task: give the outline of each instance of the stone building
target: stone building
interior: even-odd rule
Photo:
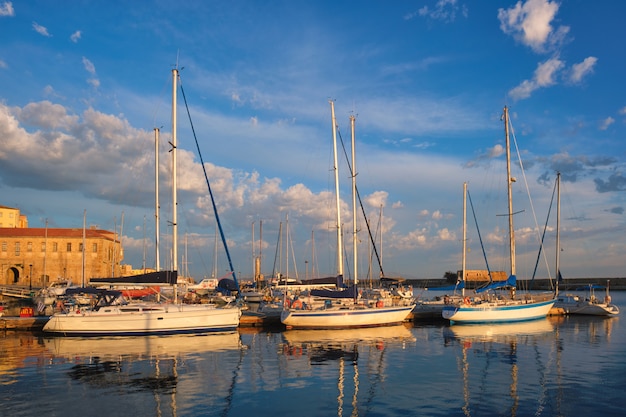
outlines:
[[[97,229],[93,227],[87,229],[35,228],[27,228],[27,219],[19,214],[19,210],[0,206],[1,219],[5,219],[0,228],[0,285],[13,285],[25,287],[43,287],[60,279],[70,279],[76,285],[89,284],[90,278],[119,277],[123,273],[121,263],[123,259],[123,251],[120,242],[113,232]],[[8,219],[23,219],[11,223]]]
[[[21,228],[28,227],[28,222],[26,216],[20,214],[20,210],[16,208],[7,207],[7,206],[0,205],[0,228]]]

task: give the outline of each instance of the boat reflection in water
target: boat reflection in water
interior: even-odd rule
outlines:
[[[463,402],[462,411],[465,416],[487,414],[516,416],[521,410],[520,398],[525,395],[518,392],[518,387],[534,382],[545,380],[545,372],[548,367],[539,348],[545,339],[555,339],[555,327],[547,318],[522,322],[500,324],[452,325],[443,329],[444,335],[444,344],[448,347],[461,347],[457,360],[462,378],[456,382],[462,382],[462,394]],[[535,415],[540,415],[548,396],[544,392],[537,401]],[[511,399],[508,409],[503,409],[506,397]],[[503,364],[510,368],[509,374],[501,372]],[[530,359],[529,355],[537,356]]]
[[[46,338],[42,340],[49,355],[49,362],[55,365],[70,364],[66,376],[79,385],[71,384],[68,389],[75,394],[65,393],[70,396],[74,395],[79,405],[87,397],[91,397],[104,390],[132,393],[135,400],[119,407],[131,407],[127,414],[133,414],[132,407],[155,408],[156,415],[161,415],[163,407],[171,409],[172,415],[189,412],[189,407],[202,406],[208,402],[227,410],[230,406],[228,399],[234,383],[234,377],[224,364],[232,363],[233,370],[241,356],[242,345],[239,333],[231,332],[207,335],[185,335],[130,337],[94,337]],[[198,398],[198,400],[187,401],[188,398]]]
[[[336,392],[337,409],[329,410],[325,401],[321,400],[316,404],[319,415],[344,415],[344,407],[348,401],[352,410],[348,415],[360,415],[359,410],[364,411],[374,403],[377,394],[384,391],[383,386],[388,376],[390,366],[398,366],[390,356],[395,351],[402,351],[417,340],[405,324],[387,327],[333,330],[290,330],[283,332],[282,336],[284,341],[282,351],[286,361],[284,368],[290,380],[295,384],[309,384],[324,392]]]

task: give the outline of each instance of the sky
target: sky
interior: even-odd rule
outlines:
[[[508,270],[505,135],[502,114],[507,105],[511,121],[513,197],[518,279],[554,277],[556,268],[556,203],[553,198],[557,171],[561,173],[560,268],[564,278],[624,277],[626,182],[626,107],[625,2],[616,0],[602,2],[541,0],[481,2],[457,0],[381,1],[137,1],[64,1],[0,1],[0,205],[19,208],[34,227],[82,227],[84,214],[88,225],[119,232],[125,252],[125,265],[155,267],[155,128],[159,128],[160,266],[171,265],[171,141],[172,69],[179,68],[177,137],[179,269],[198,280],[216,273],[223,277],[229,268],[221,244],[215,248],[215,219],[201,163],[202,157],[234,267],[239,279],[250,279],[254,257],[260,256],[262,273],[283,272],[301,279],[337,273],[331,106],[334,102],[339,145],[339,170],[346,276],[352,277],[353,247],[351,176],[340,142],[350,156],[351,116],[355,118],[356,182],[367,219],[357,216],[358,279],[380,274],[366,227],[369,222],[385,275],[419,279],[438,278],[461,268],[463,247],[463,182],[468,182],[467,269]],[[542,233],[545,245],[538,256]]]

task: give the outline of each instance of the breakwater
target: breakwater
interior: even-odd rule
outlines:
[[[610,290],[621,291],[626,290],[626,277],[611,278],[573,278],[563,279],[559,284],[560,291],[572,291],[578,289],[583,289],[587,288],[591,285],[606,287],[608,282]],[[554,289],[555,280],[543,279],[525,280],[518,279],[517,283],[519,289],[527,289],[548,291]],[[444,279],[438,278],[436,279],[409,279],[404,281],[416,288],[427,288],[433,290],[454,285]],[[471,288],[480,287],[484,282],[471,282]]]

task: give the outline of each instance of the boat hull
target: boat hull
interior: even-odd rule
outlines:
[[[290,329],[338,329],[368,327],[385,326],[397,324],[404,322],[413,309],[414,305],[400,306],[376,308],[362,307],[352,307],[348,308],[344,307],[310,310],[283,310],[281,314],[281,322]]]
[[[558,298],[554,306],[564,310],[565,314],[576,315],[608,316],[615,316],[619,315],[619,308],[613,304],[596,302],[586,300],[576,299],[572,297]]]
[[[551,300],[536,302],[526,302],[522,300],[512,303],[491,303],[487,302],[483,303],[467,305],[445,306],[442,310],[442,317],[452,322],[461,323],[484,323],[513,322],[531,320],[546,317],[556,300],[552,299]]]
[[[238,327],[241,311],[238,307],[217,308],[213,305],[200,304],[194,305],[157,304],[153,305],[146,304],[136,305],[130,305],[104,307],[96,311],[78,309],[65,313],[57,313],[53,315],[43,328],[43,332],[64,335],[134,335],[188,333],[217,332],[234,330]]]

